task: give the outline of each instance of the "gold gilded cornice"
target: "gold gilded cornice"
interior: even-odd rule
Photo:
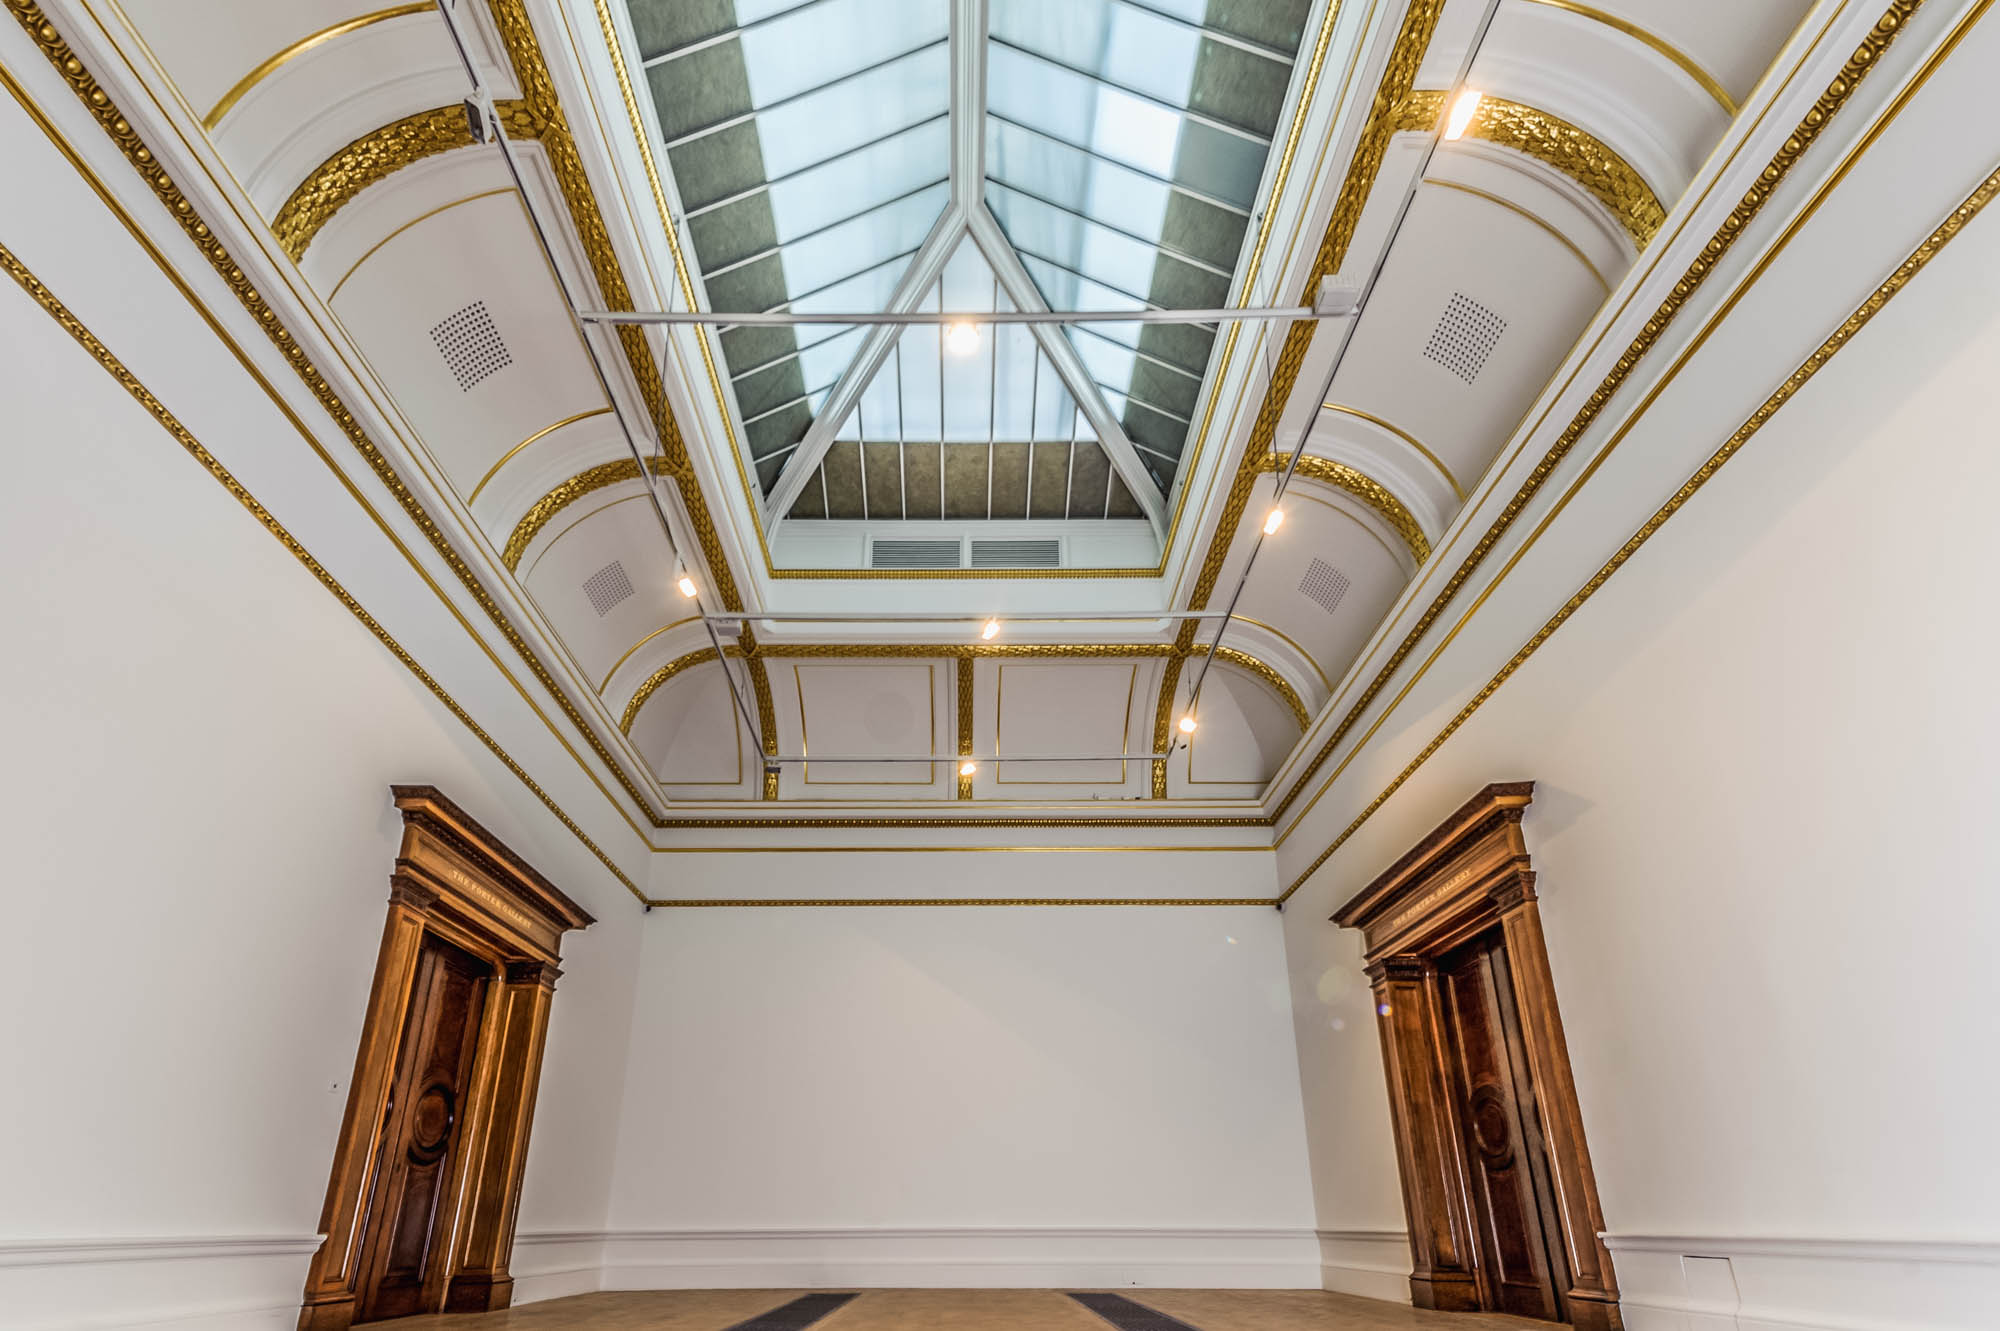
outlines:
[[[1302,289],[1315,291],[1322,278],[1339,270],[1397,125],[1397,112],[1410,93],[1443,6],[1443,0],[1410,0],[1320,243]],[[1189,598],[1188,609],[1206,609],[1265,458],[1274,452],[1277,426],[1294,391],[1303,362],[1318,327],[1317,321],[1303,320],[1289,325],[1243,454],[1221,508],[1218,523]],[[1172,706],[1179,681],[1180,663],[1175,659],[1164,670],[1155,713],[1153,752],[1164,752],[1170,736]],[[1166,760],[1153,760],[1151,796],[1163,800],[1167,785]],[[1185,623],[1176,641],[1184,650],[1193,644],[1194,621]]]
[[[1978,215],[2000,195],[2000,168],[1981,181],[1869,297],[1847,317],[1609,559],[1499,670],[1317,857],[1299,874],[1275,901],[1280,907],[1322,867],[1492,695],[1601,588],[1813,378]]]
[[[330,572],[318,561],[166,407],[4,244],[0,244],[0,272],[4,272],[132,397],[184,451],[298,561],[356,620],[468,730],[636,899],[646,899],[638,887],[554,800]]]
[[[1646,180],[1615,151],[1587,131],[1543,110],[1489,95],[1483,99],[1463,138],[1488,142],[1530,156],[1572,180],[1592,195],[1619,223],[1638,250],[1644,250],[1665,219],[1666,210]],[[1397,130],[1427,132],[1434,129],[1445,107],[1446,92],[1428,88],[1411,92],[1399,109]]]
[[[657,690],[679,674],[695,666],[717,660],[716,651],[712,647],[698,649],[670,661],[653,672],[637,689],[624,710],[620,724],[621,731],[628,734],[641,709]],[[742,653],[732,645],[724,648],[730,655],[740,657]]]
[[[5,0],[6,6],[258,326],[469,595],[498,630],[638,808],[653,822],[658,815],[537,655],[356,418],[189,199],[34,0]]]
[[[974,739],[974,685],[975,669],[974,658],[961,656],[956,663],[956,731],[957,753],[962,758],[973,754]],[[956,783],[956,799],[971,800],[973,793],[973,776],[959,774]]]
[[[463,106],[455,104],[410,115],[355,139],[316,167],[290,194],[270,225],[281,248],[295,263],[302,258],[319,232],[338,211],[368,187],[415,162],[448,151],[474,145]],[[529,106],[522,101],[502,101],[496,105],[511,138],[537,138],[545,127]]]
[[[1840,111],[1925,0],[1893,0],[1706,243],[1624,351],[1450,576],[1287,790],[1272,813],[1274,825],[1284,815],[1435,624],[1437,620],[1659,340],[1771,198],[1778,187]]]
[[[1310,715],[1304,703],[1292,685],[1272,666],[1247,652],[1234,648],[1224,646],[1216,648],[1216,658],[1219,663],[1230,665],[1254,675],[1278,693],[1292,713],[1302,730],[1310,725]]]
[[[1017,816],[820,817],[786,816],[765,818],[733,817],[671,819],[662,825],[666,829],[709,830],[886,830],[900,828],[931,830],[954,828],[1045,830],[1052,828],[1132,829],[1141,828],[1267,828],[1270,822],[1261,816],[1205,816],[1150,818],[1123,816],[1089,817],[1062,820]],[[1249,849],[1267,849],[1260,845]]]
[[[1346,491],[1367,505],[1395,530],[1418,565],[1422,565],[1430,555],[1430,542],[1408,508],[1387,488],[1353,467],[1329,458],[1308,454],[1298,460],[1297,475]],[[1289,455],[1266,454],[1259,469],[1264,473],[1283,472],[1290,463]]]
[[[537,501],[517,523],[502,550],[502,561],[510,571],[518,571],[518,565],[535,538],[559,512],[571,504],[600,489],[639,478],[639,464],[631,458],[624,458],[592,467],[562,482]],[[657,458],[648,460],[655,475],[668,474]]]

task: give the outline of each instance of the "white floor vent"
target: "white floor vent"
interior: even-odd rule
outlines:
[[[1061,542],[1054,538],[1032,539],[975,539],[971,541],[970,568],[977,569],[1019,568],[1056,568],[1061,566]]]
[[[870,544],[870,566],[879,569],[955,569],[961,567],[962,542],[955,540],[875,539]]]

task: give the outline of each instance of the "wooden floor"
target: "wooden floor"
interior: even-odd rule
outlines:
[[[398,1331],[723,1331],[748,1324],[747,1331],[783,1328],[788,1331],[963,1331],[1176,1331],[1383,1331],[1551,1331],[1553,1324],[1491,1314],[1442,1314],[1369,1299],[1307,1290],[1127,1290],[1117,1291],[1129,1304],[1123,1321],[1100,1315],[1063,1292],[1039,1290],[867,1290],[807,1323],[779,1312],[808,1291],[758,1290],[672,1291],[591,1294],[532,1304],[500,1313],[401,1319],[391,1325]]]

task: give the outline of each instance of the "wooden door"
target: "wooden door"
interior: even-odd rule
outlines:
[[[1554,1200],[1512,979],[1502,937],[1497,930],[1439,959],[1438,966],[1455,1103],[1470,1184],[1475,1247],[1475,1271],[1484,1308],[1545,1320],[1569,1320],[1566,1296],[1570,1281],[1560,1244],[1561,1225]]]
[[[434,1311],[441,1307],[450,1235],[450,1182],[463,1135],[463,1107],[468,1103],[482,1014],[492,968],[477,958],[426,933],[416,966],[385,1118],[381,1150],[364,1218],[354,1321],[361,1322]]]

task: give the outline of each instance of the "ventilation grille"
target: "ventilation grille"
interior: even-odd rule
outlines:
[[[511,356],[483,302],[478,301],[466,306],[434,326],[429,332],[462,391],[467,391],[487,377],[512,363]]]
[[[974,569],[1017,568],[1055,568],[1061,566],[1061,547],[1058,538],[1039,539],[972,539],[970,550],[970,567]]]
[[[1425,347],[1424,355],[1470,384],[1475,379],[1506,325],[1506,320],[1462,293],[1454,293]]]
[[[871,567],[882,569],[940,569],[960,567],[961,543],[956,540],[878,540],[871,542],[870,553]]]
[[[634,588],[620,561],[613,561],[586,580],[582,588],[600,617],[634,594]]]
[[[1352,583],[1347,576],[1321,559],[1313,558],[1299,586],[1300,593],[1320,605],[1329,615],[1335,611]]]

